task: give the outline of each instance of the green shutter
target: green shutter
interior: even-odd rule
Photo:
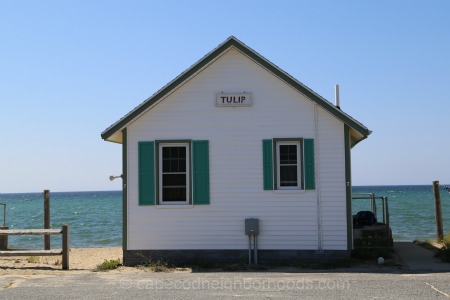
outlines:
[[[305,167],[304,171],[305,181],[304,179],[305,185],[305,190],[314,190],[315,188],[315,168],[314,163],[315,165],[314,152],[314,140],[312,139],[304,139],[304,163]]]
[[[274,175],[273,168],[273,151],[272,147],[273,143],[271,139],[269,140],[263,140],[263,180],[264,190],[273,190],[273,173]]]
[[[193,155],[192,153],[193,163],[193,204],[197,205],[201,205],[210,204],[210,193],[209,170],[209,142],[206,140],[202,141],[192,141],[192,147]]]
[[[139,178],[139,205],[155,205],[155,142],[139,142],[138,147],[138,156]]]

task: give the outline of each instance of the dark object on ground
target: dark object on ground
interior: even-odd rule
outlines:
[[[378,222],[373,212],[369,211],[360,211],[355,215],[353,217],[353,225],[360,226],[371,225],[373,225]]]

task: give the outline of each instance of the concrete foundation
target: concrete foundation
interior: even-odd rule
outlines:
[[[171,264],[180,265],[211,265],[225,263],[229,264],[234,263],[243,264],[247,264],[249,259],[248,249],[243,250],[125,250],[123,253],[123,264],[127,266],[145,265],[150,261],[160,260]],[[351,254],[348,250],[327,250],[323,251],[313,250],[258,250],[258,264],[308,264],[334,262],[349,258]]]

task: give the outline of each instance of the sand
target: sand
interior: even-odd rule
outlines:
[[[69,256],[69,271],[63,271],[61,263],[62,259],[62,256],[19,256],[0,256],[0,275],[30,275],[37,274],[46,275],[71,272],[69,273],[91,272],[100,264],[106,260],[115,260],[120,259],[122,262],[122,248],[71,248]],[[127,268],[121,267],[117,271],[129,269],[128,271],[133,271],[137,268]]]
[[[70,270],[62,270],[62,256],[0,256],[0,276],[14,276],[27,277],[31,275],[55,275],[91,273],[95,270],[97,266],[101,264],[106,260],[115,260],[119,259],[122,263],[122,248],[71,248],[69,256],[69,266]],[[362,268],[365,270],[370,269],[397,269],[402,266],[400,259],[395,255],[393,259],[386,260],[387,263],[383,266],[379,266],[374,262],[366,262],[350,267],[355,270]],[[148,268],[127,267],[121,266],[114,270],[109,270],[108,273],[128,273],[151,272],[154,271]],[[171,272],[193,272],[188,268],[175,268],[168,271]],[[277,267],[277,271],[283,271],[294,272],[289,267],[287,271]],[[298,273],[302,269],[295,269]]]

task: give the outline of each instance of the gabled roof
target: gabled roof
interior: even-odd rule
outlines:
[[[218,58],[231,47],[233,47],[257,63],[271,73],[301,93],[350,127],[351,139],[352,147],[365,138],[372,132],[362,124],[313,91],[290,75],[266,59],[233,36],[231,36],[225,41],[169,83],[104,131],[100,136],[105,140],[120,143],[122,143],[122,129],[126,128],[128,125],[153,106],[157,102],[161,100],[189,79]]]

